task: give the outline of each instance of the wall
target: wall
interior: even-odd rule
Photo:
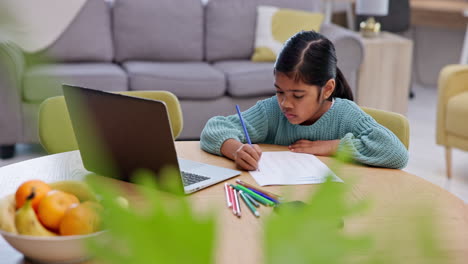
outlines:
[[[413,68],[415,81],[425,85],[436,86],[440,70],[446,65],[459,63],[464,39],[465,30],[459,29],[445,29],[419,26],[411,28],[410,35],[414,42],[414,58]]]

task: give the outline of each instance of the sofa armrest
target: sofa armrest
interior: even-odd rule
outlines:
[[[436,143],[442,145],[446,145],[446,133],[445,131],[447,103],[452,97],[464,92],[468,92],[468,65],[446,65],[441,71],[439,75],[438,86],[437,110],[436,133]]]
[[[0,145],[5,145],[14,144],[22,139],[21,104],[21,94],[22,76],[24,71],[25,61],[22,51],[14,44],[12,42],[0,39],[0,132]]]
[[[338,61],[338,65],[341,69],[345,69],[349,71],[355,71],[357,72],[362,62],[364,54],[364,46],[362,42],[359,34],[355,32],[333,24],[323,24],[321,28],[321,33],[331,41],[332,41],[335,47],[337,55]]]

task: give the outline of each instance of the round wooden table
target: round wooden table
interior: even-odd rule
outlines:
[[[438,226],[437,233],[443,248],[447,250],[455,263],[465,263],[468,259],[468,206],[460,199],[443,189],[417,176],[398,170],[367,167],[354,164],[350,164],[342,167],[338,175],[347,183],[352,183],[352,189],[349,198],[352,202],[367,199],[372,200],[372,206],[365,214],[346,221],[345,231],[356,232],[370,228],[384,229],[399,225],[405,212],[413,212],[425,205],[429,205]],[[237,218],[226,207],[223,182],[187,196],[195,210],[215,209],[219,222],[217,235],[216,258],[215,263],[262,263],[264,259],[262,252],[263,221],[272,210],[272,208],[260,207],[261,218],[255,218],[243,204],[243,213],[241,218]],[[78,151],[74,151],[42,157],[21,162],[0,168],[0,197],[14,192],[19,184],[28,179],[41,179],[50,182],[67,179],[81,179],[89,172],[84,169]],[[235,169],[234,163],[227,159],[206,153],[200,149],[198,141],[175,142],[179,157]],[[291,193],[292,199],[305,200],[317,189],[318,185],[295,185],[293,186],[268,186],[262,188],[277,193]],[[26,263],[21,255],[0,238],[0,263]],[[286,147],[267,145],[262,145],[263,151],[287,151]],[[392,238],[393,243],[407,242],[408,238],[403,234],[394,234]],[[236,178],[257,185],[249,173],[244,172]],[[417,262],[417,255],[412,256],[410,249],[407,263]],[[319,157],[325,164],[330,164],[333,160],[327,157]],[[234,183],[234,178],[228,182]]]

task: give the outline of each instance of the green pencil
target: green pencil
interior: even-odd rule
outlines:
[[[237,186],[231,185],[234,188],[240,191],[241,190],[248,194],[253,198],[259,202],[266,206],[274,206],[275,204],[275,203],[267,199],[252,191],[248,189],[241,185],[235,185]]]
[[[257,217],[261,216],[260,215],[259,213],[252,204],[249,200],[244,194],[243,191],[240,191],[239,193],[241,197],[244,201],[247,206],[253,214]]]

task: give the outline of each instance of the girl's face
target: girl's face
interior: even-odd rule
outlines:
[[[276,72],[275,75],[275,84],[278,103],[283,113],[291,124],[310,125],[319,119],[331,106],[331,102],[326,100],[333,92],[335,85],[335,81],[331,78],[321,90],[319,86],[313,85],[309,85],[302,82],[296,82],[283,73]]]

